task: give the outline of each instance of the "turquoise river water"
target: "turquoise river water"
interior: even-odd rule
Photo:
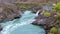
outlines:
[[[45,34],[45,30],[39,26],[33,25],[31,23],[36,20],[34,19],[36,16],[37,15],[31,12],[33,11],[28,11],[28,10],[23,13],[25,14],[22,14],[22,17],[18,19],[14,19],[13,21],[5,22],[7,23],[2,23],[3,29],[0,33],[1,34]]]

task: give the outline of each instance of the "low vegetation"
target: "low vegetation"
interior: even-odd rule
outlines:
[[[15,3],[18,8],[19,6],[19,9],[24,9],[22,10],[30,9],[37,6],[37,3],[29,3],[31,4],[27,3],[26,4],[22,3]]]
[[[51,16],[50,12],[44,12],[44,16],[46,17],[50,17]]]
[[[54,8],[54,10],[56,13],[55,17],[54,15],[55,19],[58,21],[57,24],[58,22],[57,26],[56,26],[52,28],[51,29],[49,34],[58,34],[58,28],[60,28],[60,2],[58,2]]]
[[[60,2],[59,2],[55,5],[54,10],[59,13],[60,13]]]
[[[50,33],[51,34],[58,34],[58,29],[56,27],[52,27],[54,28],[51,28]]]

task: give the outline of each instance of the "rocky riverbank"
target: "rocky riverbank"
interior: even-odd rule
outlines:
[[[49,33],[51,29],[51,28],[56,27],[60,28],[59,27],[58,23],[59,25],[59,23],[57,19],[54,18],[56,18],[55,15],[58,15],[53,11],[48,11],[48,13],[45,9],[44,11],[41,12],[41,10],[39,14],[35,19],[37,20],[32,23],[34,25],[42,26],[42,28],[44,28],[46,32],[46,34],[51,34]]]
[[[47,17],[45,16],[44,15],[43,11],[41,12],[40,13],[35,19],[37,20],[32,23],[32,24],[41,26],[46,30],[51,30],[49,29],[55,26],[55,19],[53,18],[54,14],[54,13],[49,12],[51,15]],[[42,14],[41,15],[41,13],[42,13]],[[53,15],[53,16],[52,17],[52,15]]]
[[[14,18],[21,17],[21,16],[20,12],[14,4],[4,3],[0,3],[0,23],[3,22],[13,20]]]

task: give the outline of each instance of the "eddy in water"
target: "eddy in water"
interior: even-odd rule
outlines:
[[[3,29],[1,32],[1,34],[45,34],[45,33],[44,29],[38,26],[37,26],[30,24],[34,21],[36,20],[34,19],[36,16],[36,15],[38,12],[35,14],[31,12],[33,11],[27,11],[29,10],[25,11],[24,10],[24,14],[22,14],[22,17],[18,19],[14,19],[13,21],[5,22],[7,23],[2,23]]]

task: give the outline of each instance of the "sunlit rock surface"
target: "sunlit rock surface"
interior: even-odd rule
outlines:
[[[0,23],[4,21],[7,21],[12,20],[16,17],[20,17],[21,16],[20,11],[18,11],[17,7],[15,5],[7,3],[0,3]]]

